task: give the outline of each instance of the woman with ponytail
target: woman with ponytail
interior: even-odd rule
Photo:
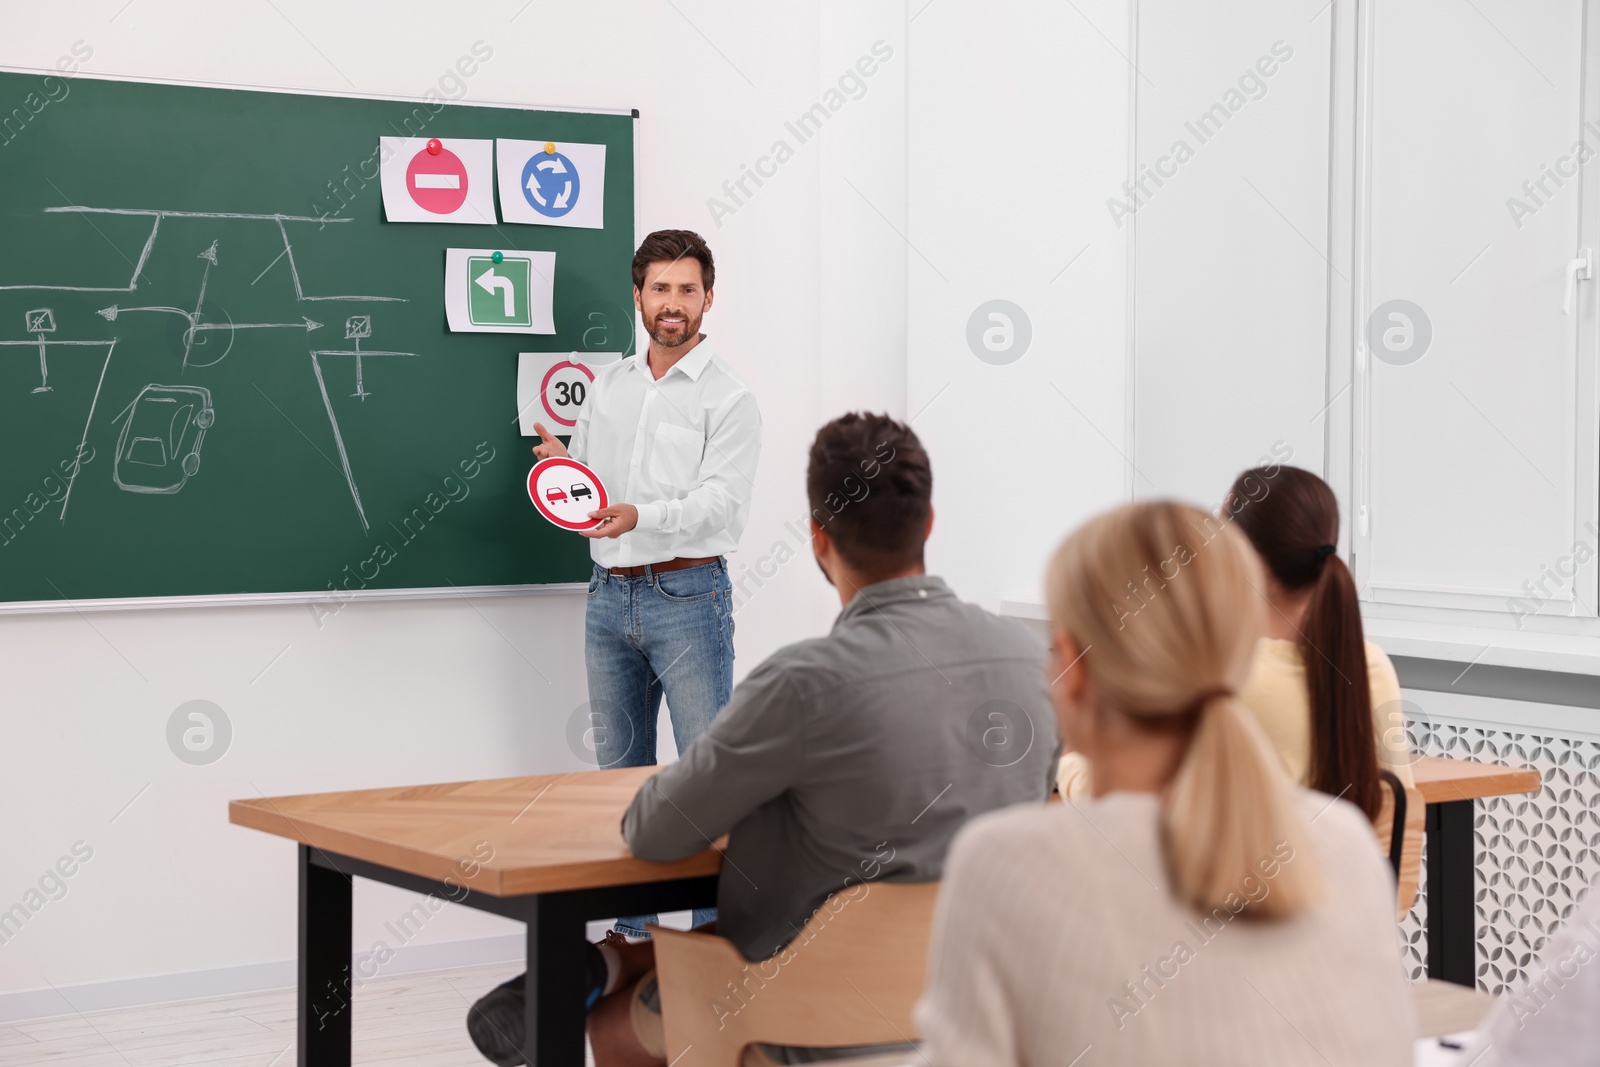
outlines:
[[[1077,1063],[1102,1065],[1178,1063],[1398,1067],[1412,1062],[1412,1009],[1399,958],[1391,879],[1362,814],[1346,802],[1301,790],[1291,781],[1240,698],[1264,623],[1261,564],[1235,528],[1184,504],[1153,502],[1126,506],[1092,520],[1065,540],[1045,579],[1052,634],[1050,673],[1061,737],[1089,763],[1089,797],[1043,809],[1016,807],[978,819],[957,837],[949,856],[936,914],[927,991],[917,1012],[932,1067]]]
[[[1357,593],[1351,573],[1336,551],[1340,522],[1337,501],[1331,488],[1318,476],[1295,467],[1255,468],[1241,473],[1230,490],[1224,510],[1248,538],[1268,570],[1261,591],[1268,604],[1266,634],[1256,649],[1254,670],[1241,695],[1294,779],[1309,788],[1351,801],[1372,819],[1378,812],[1384,797],[1379,768],[1388,767],[1407,785],[1412,784],[1396,672],[1382,649],[1364,639]]]

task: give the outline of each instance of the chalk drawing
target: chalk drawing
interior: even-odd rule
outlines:
[[[119,489],[135,493],[168,495],[177,493],[199,472],[202,446],[207,430],[216,422],[210,391],[201,386],[148,384],[141,389],[135,400],[111,421],[122,423],[112,474]]]
[[[148,383],[111,422],[121,426],[112,476],[118,488],[132,493],[175,495],[199,471],[203,439],[216,418],[210,390],[200,385],[165,385]],[[296,302],[405,302],[405,298],[379,295],[306,293],[300,277],[290,233],[291,223],[348,224],[352,219],[295,215],[67,205],[42,209],[47,213],[147,217],[151,229],[126,284],[97,286],[33,284],[0,285],[0,290],[131,294],[137,291],[166,219],[238,220],[271,223],[277,230],[283,249],[252,281],[252,286],[280,261],[287,261]],[[325,325],[309,316],[282,322],[234,322],[224,310],[224,322],[205,321],[205,299],[211,276],[222,262],[217,238],[196,256],[205,261],[192,310],[166,305],[123,306],[115,302],[95,312],[109,323],[129,313],[177,315],[185,320],[179,374],[215,366],[230,354],[239,330],[299,330],[309,334]],[[323,358],[350,357],[355,361],[355,397],[364,402],[372,394],[366,387],[365,360],[382,357],[415,357],[419,354],[361,347],[372,334],[372,315],[349,315],[344,326],[350,349],[323,349],[310,351],[313,372],[353,502],[364,531],[370,528],[323,373]],[[59,340],[52,337],[57,327],[54,309],[45,307],[26,312],[26,340],[0,340],[0,345],[37,347],[41,381],[33,393],[50,393],[48,350],[55,346],[102,347],[107,351],[84,424],[79,453],[86,446],[117,340]],[[200,357],[211,333],[226,330],[227,342],[220,355]],[[76,478],[75,469],[64,494],[59,519],[64,523]]]

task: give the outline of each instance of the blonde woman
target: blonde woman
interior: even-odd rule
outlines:
[[[1014,808],[976,820],[956,840],[948,861],[935,924],[928,989],[918,1011],[927,1056],[934,1067],[1028,1064],[1141,1065],[1162,1063],[1401,1067],[1412,1060],[1412,1018],[1393,915],[1394,887],[1363,815],[1348,803],[1296,788],[1239,699],[1263,625],[1260,562],[1232,526],[1185,505],[1159,501],[1124,507],[1086,523],[1060,547],[1046,575],[1052,634],[1052,690],[1064,741],[1088,760],[1092,797],[1042,810]]]

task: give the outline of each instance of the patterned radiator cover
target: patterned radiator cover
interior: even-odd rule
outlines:
[[[1505,765],[1537,767],[1544,785],[1537,796],[1499,797],[1476,801],[1474,818],[1478,879],[1476,900],[1477,986],[1493,995],[1520,988],[1537,968],[1539,954],[1549,936],[1567,919],[1600,871],[1600,743],[1502,729],[1429,722],[1425,719],[1408,723],[1412,752]],[[1426,864],[1417,904],[1401,925],[1407,969],[1413,981],[1425,977],[1426,969]]]

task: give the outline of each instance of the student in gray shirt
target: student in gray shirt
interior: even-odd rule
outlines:
[[[860,881],[925,882],[939,879],[951,837],[971,818],[1015,803],[1042,803],[1051,789],[1059,746],[1044,675],[1043,647],[1020,625],[958,600],[944,582],[924,571],[923,547],[932,525],[932,476],[927,455],[912,430],[886,416],[850,414],[821,428],[811,449],[807,480],[814,556],[844,605],[829,634],[781,649],[747,676],[704,736],[643,786],[623,818],[623,835],[636,856],[664,862],[690,856],[729,834],[719,886],[717,930],[751,960],[767,959],[789,942],[828,895]],[[605,979],[588,1027],[598,1067],[664,1060],[651,945],[602,945]]]
[[[844,606],[828,635],[784,647],[750,673],[702,737],[643,786],[623,818],[623,835],[636,856],[661,863],[693,855],[727,833],[716,929],[752,961],[767,959],[783,948],[829,895],[863,881],[924,882],[940,879],[950,839],[972,818],[1016,803],[1042,803],[1052,788],[1059,746],[1044,670],[1045,648],[1020,625],[958,600],[942,580],[925,574],[922,551],[932,525],[932,475],[927,455],[913,431],[887,416],[850,414],[823,426],[812,445],[807,475],[812,550],[820,567]],[[597,1067],[666,1062],[652,945],[612,935],[589,953],[590,1037]],[[508,1067],[524,1062],[510,1036],[523,1034],[523,976],[482,997],[469,1014],[469,1032],[486,1057]],[[819,1058],[821,1050],[766,1050],[786,1061]]]

